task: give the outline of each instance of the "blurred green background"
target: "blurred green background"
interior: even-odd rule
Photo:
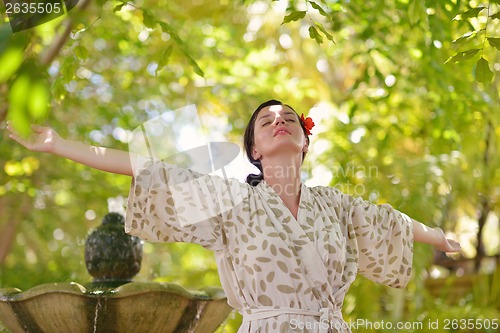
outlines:
[[[500,1],[427,1],[421,0],[329,1],[128,1],[81,0],[79,6],[60,18],[28,30],[13,33],[4,14],[0,28],[0,192],[0,288],[15,287],[26,290],[40,283],[69,281],[90,282],[83,260],[84,241],[88,232],[97,226],[108,211],[108,199],[128,195],[130,178],[100,172],[54,156],[30,152],[6,137],[4,121],[10,119],[21,133],[28,133],[29,123],[49,125],[65,138],[127,150],[127,133],[145,121],[167,110],[195,103],[207,128],[222,133],[227,140],[241,144],[243,130],[254,108],[266,99],[277,98],[312,117],[317,124],[304,166],[310,184],[328,184],[376,203],[387,203],[430,226],[439,226],[462,244],[463,254],[447,257],[433,252],[429,246],[415,245],[413,278],[405,290],[395,290],[374,284],[359,276],[345,299],[343,314],[347,321],[363,320],[420,323],[441,322],[436,332],[495,332],[488,322],[500,318],[499,227],[500,202],[499,146],[500,128]],[[213,254],[194,244],[144,244],[143,268],[135,280],[174,282],[192,289],[219,284]],[[220,331],[235,332],[242,318],[234,313]],[[383,332],[378,328],[357,326],[356,332]],[[417,326],[398,331],[417,332]],[[473,327],[463,322],[474,319]]]

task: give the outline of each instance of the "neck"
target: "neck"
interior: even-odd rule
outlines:
[[[298,204],[300,196],[301,184],[301,179],[300,175],[301,169],[301,155],[293,156],[287,155],[289,156],[278,156],[261,160],[263,171],[264,179],[268,185],[272,187],[285,203],[290,204]]]

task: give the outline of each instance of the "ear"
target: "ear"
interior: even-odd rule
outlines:
[[[254,148],[256,147],[252,147],[252,157],[254,160],[258,160],[263,156]]]
[[[308,140],[306,139],[304,144],[302,152],[305,153],[309,152],[308,151],[308,148],[309,144]]]

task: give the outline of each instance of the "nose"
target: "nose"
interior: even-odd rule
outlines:
[[[278,114],[277,113],[275,120],[275,125],[285,124],[286,122],[284,118],[283,118]]]

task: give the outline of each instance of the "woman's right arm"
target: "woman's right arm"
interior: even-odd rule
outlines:
[[[67,140],[60,137],[52,128],[35,125],[30,126],[33,132],[31,136],[27,139],[22,138],[16,133],[11,124],[7,123],[7,129],[12,133],[8,136],[30,150],[35,151],[51,153],[100,170],[113,173],[132,176],[133,174],[129,153],[125,151],[88,145],[80,142]]]

